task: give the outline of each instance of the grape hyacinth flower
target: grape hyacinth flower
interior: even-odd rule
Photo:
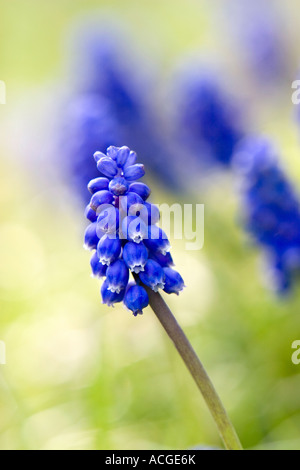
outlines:
[[[80,75],[82,82],[78,87],[84,92],[92,93],[107,100],[111,109],[111,114],[117,122],[123,139],[142,156],[142,163],[146,164],[151,173],[161,180],[169,189],[176,190],[183,189],[180,180],[180,171],[181,165],[160,128],[158,116],[154,106],[155,90],[153,86],[156,78],[151,70],[149,58],[145,63],[144,58],[144,51],[139,52],[131,45],[126,33],[117,24],[105,24],[90,24],[79,34],[79,41],[75,39],[76,51],[76,56],[80,63],[81,68],[86,72]],[[166,165],[167,160],[170,164]]]
[[[96,149],[104,153],[110,145],[120,146],[124,140],[144,157],[142,163],[146,163],[151,173],[161,180],[169,189],[178,190],[181,185],[179,167],[180,163],[171,149],[167,150],[165,133],[161,130],[154,106],[154,92],[151,88],[151,74],[141,73],[146,67],[134,53],[124,33],[113,24],[88,22],[71,36],[72,56],[77,58],[72,65],[72,83],[70,84],[71,92],[60,112],[60,123],[58,128],[60,164],[64,166],[64,173],[68,175],[67,182],[78,188],[83,201],[87,203],[89,194],[86,188],[89,181],[97,176],[97,169],[90,158]],[[126,174],[126,182],[131,184],[130,175]],[[112,184],[116,185],[115,192],[120,183],[114,180]],[[119,158],[127,158],[125,154]]]
[[[184,282],[180,274],[171,267],[170,244],[164,231],[156,225],[159,220],[159,211],[157,207],[147,201],[151,192],[150,188],[145,184],[137,181],[145,175],[144,165],[137,163],[137,155],[127,147],[118,147],[110,146],[105,154],[99,151],[94,153],[94,158],[99,174],[98,178],[93,178],[88,185],[91,196],[90,202],[85,211],[86,216],[91,223],[87,228],[85,234],[85,247],[94,251],[91,262],[92,272],[95,277],[106,277],[101,293],[103,302],[113,306],[117,302],[123,302],[135,315],[140,314],[148,304],[146,300],[148,296],[142,284],[148,286],[155,292],[161,289],[168,293],[178,294],[184,287]],[[127,289],[130,271],[134,276],[136,285]]]
[[[245,224],[255,241],[264,248],[270,268],[271,279],[274,283],[275,289],[280,294],[289,292],[292,286],[295,275],[300,273],[300,200],[288,178],[285,174],[278,161],[276,150],[267,138],[247,138],[238,149],[234,161],[234,165],[240,178],[240,186],[242,195]]]
[[[105,278],[101,288],[102,303],[112,307],[117,303],[123,302],[135,317],[142,314],[144,309],[149,305],[174,344],[195,381],[205,400],[227,449],[238,450],[242,449],[239,439],[215,390],[202,364],[180,326],[158,291],[160,288],[167,294],[179,294],[185,286],[181,275],[171,267],[173,262],[170,252],[170,244],[164,231],[157,226],[158,218],[157,210],[151,210],[151,204],[147,201],[151,191],[147,185],[138,181],[145,173],[143,165],[137,164],[137,155],[127,147],[118,147],[110,146],[105,154],[98,151],[94,156],[100,176],[89,183],[88,188],[92,195],[90,203],[85,212],[88,219],[91,223],[87,228],[85,234],[85,247],[94,251],[90,262],[93,276],[99,278]],[[129,281],[131,271],[134,281]]]
[[[62,157],[60,164],[64,167],[65,172],[68,176],[68,182],[74,187],[78,188],[78,192],[83,200],[87,203],[89,194],[86,187],[89,181],[96,177],[98,173],[94,163],[90,157],[94,152],[95,147],[104,152],[111,142],[117,144],[121,139],[121,131],[120,126],[112,111],[111,105],[107,99],[94,93],[79,93],[70,100],[61,112],[60,124],[59,153]]]
[[[203,70],[193,65],[183,69],[175,87],[176,98],[174,98],[176,109],[176,134],[184,148],[189,150],[202,165],[209,166],[218,164],[224,167],[230,166],[235,146],[243,136],[244,132],[241,122],[241,112],[234,99],[226,92],[214,73],[209,70]]]

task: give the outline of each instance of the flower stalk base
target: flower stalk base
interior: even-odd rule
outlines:
[[[213,385],[202,364],[185,334],[166,303],[160,294],[154,292],[146,286],[145,288],[149,297],[149,303],[153,311],[170,338],[173,342],[176,348],[200,390],[214,420],[218,429],[220,435],[227,450],[243,450],[240,441],[223,405]]]

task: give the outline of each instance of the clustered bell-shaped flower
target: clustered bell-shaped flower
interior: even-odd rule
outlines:
[[[236,145],[244,135],[243,120],[240,104],[228,93],[220,82],[216,73],[209,69],[196,68],[193,64],[184,68],[177,80],[175,88],[176,95],[174,99],[177,110],[177,120],[176,133],[186,148],[196,156],[200,163],[209,166],[217,164],[225,167],[230,165]]]
[[[160,288],[169,294],[173,293],[178,294],[184,287],[184,282],[180,274],[172,268],[174,264],[170,251],[170,243],[164,231],[156,225],[159,220],[159,208],[147,201],[151,193],[150,188],[145,184],[137,181],[145,175],[144,165],[137,163],[137,154],[126,147],[116,147],[110,146],[106,153],[96,152],[94,156],[100,176],[90,181],[88,188],[92,196],[86,209],[85,214],[90,223],[85,232],[85,248],[94,251],[90,262],[93,276],[99,278],[105,278],[101,290],[102,302],[110,306],[123,301],[125,306],[136,316],[143,313],[143,309],[148,306],[149,300],[148,295],[143,285],[157,292]],[[130,272],[134,279],[130,282]]]
[[[72,38],[71,44],[74,49],[72,69],[78,72],[72,73],[73,83],[69,88],[73,92],[66,98],[60,113],[60,118],[56,139],[60,157],[59,164],[64,166],[63,174],[67,175],[66,182],[79,189],[78,194],[86,204],[89,196],[86,187],[89,181],[97,176],[97,169],[90,157],[96,148],[104,153],[109,145],[119,146],[125,141],[143,155],[143,161],[151,172],[172,190],[181,188],[179,175],[181,170],[175,170],[179,165],[166,166],[164,162],[168,159],[174,161],[174,152],[169,147],[165,135],[157,124],[158,120],[152,102],[147,98],[149,86],[146,74],[132,74],[133,69],[141,71],[140,60],[135,57],[125,35],[112,24],[107,24],[99,29],[98,25],[93,26],[89,23],[83,24]],[[125,45],[129,48],[123,53]],[[121,183],[113,181],[114,186]]]
[[[59,131],[57,137],[57,145],[60,150],[59,155],[62,155],[59,162],[64,168],[63,174],[67,174],[67,182],[74,187],[78,188],[80,197],[87,203],[88,201],[88,192],[86,188],[87,183],[98,174],[94,164],[90,157],[93,153],[95,148],[104,151],[109,146],[111,142],[117,143],[122,140],[121,135],[120,125],[117,120],[113,115],[111,103],[104,97],[99,96],[94,93],[84,93],[80,92],[66,103],[60,113],[59,126]]]
[[[243,199],[243,205],[245,224],[257,242],[265,248],[271,268],[272,278],[276,290],[281,294],[289,291],[296,274],[300,274],[300,204],[298,196],[279,164],[276,153],[272,145],[266,138],[249,138],[239,147],[234,160],[235,166],[241,179],[241,191]]]

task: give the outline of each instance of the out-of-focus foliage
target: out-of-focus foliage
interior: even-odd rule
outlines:
[[[234,75],[240,86],[234,91],[247,100],[257,131],[267,133],[279,142],[287,172],[297,188],[300,184],[300,146],[291,103],[291,77],[281,83],[273,100],[247,77],[244,67],[221,32],[226,30],[219,9],[221,2],[168,0],[162,1],[82,0],[9,2],[0,0],[0,23],[2,39],[0,43],[1,79],[7,83],[7,105],[0,105],[1,188],[0,194],[0,339],[6,343],[7,365],[0,367],[0,449],[181,449],[195,447],[199,442],[218,447],[220,443],[213,423],[194,384],[173,347],[150,310],[146,309],[142,317],[135,318],[120,306],[111,311],[101,305],[95,282],[89,279],[88,254],[81,249],[85,222],[73,188],[73,195],[50,173],[41,179],[40,175],[51,159],[50,147],[44,145],[40,135],[47,135],[47,120],[43,114],[43,104],[60,99],[53,82],[63,80],[66,57],[65,38],[73,22],[98,14],[116,17],[124,24],[148,56],[157,60],[161,83],[182,55],[195,50],[223,63],[230,77]],[[280,302],[263,285],[264,270],[259,268],[259,253],[248,240],[237,220],[238,198],[231,175],[220,175],[210,179],[208,174],[204,182],[191,188],[192,196],[183,199],[167,193],[153,176],[155,202],[205,203],[205,246],[201,252],[185,252],[185,241],[172,240],[174,260],[188,287],[178,298],[170,296],[168,302],[208,370],[227,408],[245,448],[300,449],[300,367],[291,363],[292,342],[300,338],[299,285],[292,297]],[[284,32],[293,46],[291,69],[298,71],[299,18],[297,1],[280,3],[290,21],[290,29]],[[37,132],[28,133],[28,122],[33,123]],[[159,92],[156,104],[158,111],[161,104]],[[36,142],[39,151],[30,152]]]

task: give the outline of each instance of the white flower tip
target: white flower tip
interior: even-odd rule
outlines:
[[[139,274],[139,273],[144,271],[144,266],[139,265],[137,266],[136,266],[132,268],[131,267],[131,271],[132,271],[137,274]]]

